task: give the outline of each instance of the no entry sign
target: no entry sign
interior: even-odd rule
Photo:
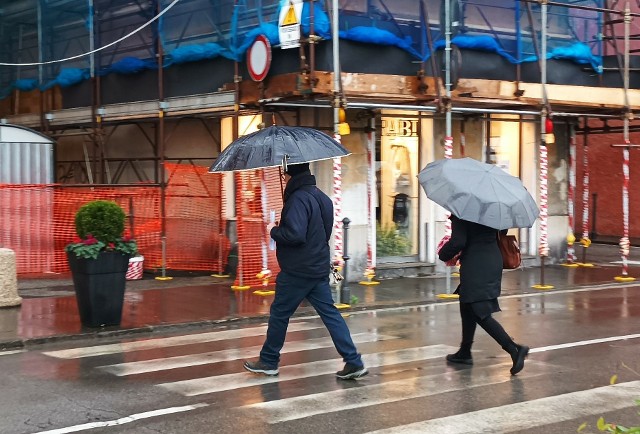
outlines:
[[[247,62],[249,74],[254,81],[260,82],[265,78],[269,70],[271,61],[271,46],[268,39],[263,35],[258,35],[254,42],[247,52]]]

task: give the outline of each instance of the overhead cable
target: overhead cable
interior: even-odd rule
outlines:
[[[42,62],[24,63],[10,63],[0,62],[0,66],[34,66],[51,64],[64,62],[76,59],[90,55],[108,48],[119,43],[137,33],[154,22],[171,9],[174,5],[181,0],[174,0],[172,3],[150,20],[126,35],[108,44],[93,50],[87,52],[62,59],[59,59]]]

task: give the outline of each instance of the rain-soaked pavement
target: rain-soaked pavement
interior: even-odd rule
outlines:
[[[256,357],[263,341],[270,298],[231,290],[227,281],[212,284],[209,276],[181,278],[159,283],[151,279],[129,282],[122,327],[99,332],[81,329],[68,279],[20,280],[20,293],[24,298],[22,308],[0,309],[0,344],[9,349],[0,353],[0,433],[64,433],[69,432],[126,433],[373,433],[572,433],[586,421],[585,433],[597,433],[596,422],[601,415],[608,421],[637,426],[640,421],[633,399],[640,399],[640,281],[621,284],[613,280],[621,272],[614,256],[600,256],[595,268],[546,267],[545,282],[556,287],[545,292],[530,288],[540,282],[540,268],[505,272],[499,320],[516,341],[533,348],[523,371],[513,378],[509,373],[510,358],[478,327],[472,367],[446,365],[444,355],[455,351],[461,335],[457,301],[437,298],[444,290],[443,277],[384,280],[379,286],[349,285],[359,301],[344,315],[371,374],[352,383],[335,380],[334,373],[343,366],[321,322],[308,307],[302,307],[292,322],[282,356],[279,377],[265,379],[242,370],[242,360]],[[640,268],[632,267],[629,274],[640,277]]]
[[[640,286],[580,288],[506,295],[501,300],[503,311],[496,316],[515,339],[533,348],[522,372],[514,377],[509,374],[510,358],[479,328],[476,336],[473,367],[446,365],[443,357],[456,349],[460,336],[457,302],[451,301],[350,312],[346,319],[371,374],[355,382],[338,381],[332,374],[343,366],[320,320],[311,314],[294,319],[282,355],[279,377],[267,378],[242,371],[242,359],[256,357],[264,337],[263,323],[209,327],[194,333],[152,334],[135,336],[47,343],[0,356],[0,388],[0,433],[72,432],[88,430],[98,433],[366,433],[370,432],[461,433],[572,433],[585,421],[589,426],[584,432],[597,432],[595,423],[600,415],[613,422],[640,425],[634,400],[640,397]]]

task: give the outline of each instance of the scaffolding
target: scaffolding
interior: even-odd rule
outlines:
[[[580,117],[623,119],[623,153],[632,148],[627,136],[634,128],[629,97],[630,53],[637,51],[633,42],[640,33],[629,1],[611,0],[417,0],[339,0],[339,20],[330,18],[330,1],[312,0],[304,1],[299,67],[295,72],[308,87],[302,97],[279,101],[261,97],[255,105],[242,105],[241,96],[243,57],[256,35],[265,34],[274,47],[279,43],[277,22],[282,0],[81,0],[0,0],[0,99],[7,106],[6,115],[14,123],[33,127],[53,137],[84,136],[86,144],[86,161],[61,161],[66,167],[63,178],[79,183],[118,184],[123,170],[133,170],[140,181],[159,187],[166,203],[165,143],[171,132],[166,130],[166,119],[180,120],[191,115],[201,120],[235,116],[234,135],[238,133],[237,116],[244,112],[290,110],[306,106],[337,109],[340,105],[371,110],[394,108],[446,115],[446,137],[450,137],[453,114],[478,114],[490,121],[492,114],[512,114],[516,116],[537,116],[540,122],[540,179],[543,214],[540,224],[541,285],[544,286],[544,265],[548,252],[544,207],[546,176],[544,172],[549,125],[547,121]],[[376,102],[364,95],[346,100],[340,79],[340,56],[333,56],[333,87],[329,93],[317,84],[320,61],[315,58],[323,40],[332,39],[335,48],[338,41],[396,47],[406,53],[417,80],[424,85],[412,101],[401,103]],[[491,53],[506,61],[515,83],[515,101],[480,100],[456,91],[464,66],[462,50]],[[556,103],[549,91],[548,62],[568,61],[580,66],[586,85],[623,87],[625,99],[615,107],[573,107]],[[179,65],[210,61],[224,59],[230,67],[223,72],[226,87],[197,94],[174,95],[167,87],[166,74]],[[109,158],[108,151],[110,137],[120,124],[153,125],[155,136],[146,136],[154,152],[152,177],[137,169],[141,159]],[[116,76],[134,77],[142,74],[152,80],[152,99],[119,102],[105,101],[104,83]],[[71,106],[60,96],[63,90],[85,85],[91,98],[82,105]],[[524,96],[523,82],[539,81],[542,97]],[[39,93],[37,110],[28,114],[26,97]],[[78,179],[71,176],[71,168],[83,173]],[[160,211],[163,223],[166,215],[163,204]],[[432,78],[436,85],[429,88],[427,78]]]

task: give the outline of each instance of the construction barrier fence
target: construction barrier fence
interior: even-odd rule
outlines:
[[[205,167],[188,164],[166,163],[167,183],[165,190],[166,269],[172,270],[224,272],[231,271],[235,276],[235,285],[259,289],[272,289],[279,269],[275,253],[275,245],[267,232],[267,225],[280,219],[284,185],[278,168],[239,172],[232,175],[235,194],[225,194],[223,187],[224,175],[208,173]],[[0,246],[15,250],[18,275],[38,277],[60,273],[69,273],[64,247],[76,237],[74,218],[78,209],[87,202],[100,199],[113,201],[122,207],[127,216],[126,229],[136,240],[147,271],[158,272],[163,266],[162,247],[161,188],[157,186],[97,187],[86,186],[0,184]],[[229,257],[237,255],[237,268],[228,266]],[[233,230],[234,219],[236,235]]]
[[[53,273],[64,273],[69,271],[64,247],[76,237],[74,220],[77,210],[85,203],[98,199],[114,201],[120,205],[128,216],[126,223],[127,230],[133,235],[144,258],[144,267],[155,271],[161,267],[163,262],[161,244],[162,229],[161,210],[161,188],[156,186],[115,187],[74,187],[62,185],[28,185],[0,184],[0,246],[15,250],[18,275],[44,276]],[[205,167],[185,164],[167,164],[168,181],[165,192],[166,236],[167,241],[166,268],[178,270],[207,271],[220,270],[226,267],[230,243],[223,230],[226,224],[222,215],[222,174],[208,174]]]
[[[236,203],[238,246],[238,267],[235,281],[235,285],[239,287],[249,286],[256,289],[272,289],[279,269],[275,253],[275,246],[266,230],[269,223],[279,221],[283,200],[283,192],[284,184],[281,178],[279,167],[233,173],[236,186]]]

